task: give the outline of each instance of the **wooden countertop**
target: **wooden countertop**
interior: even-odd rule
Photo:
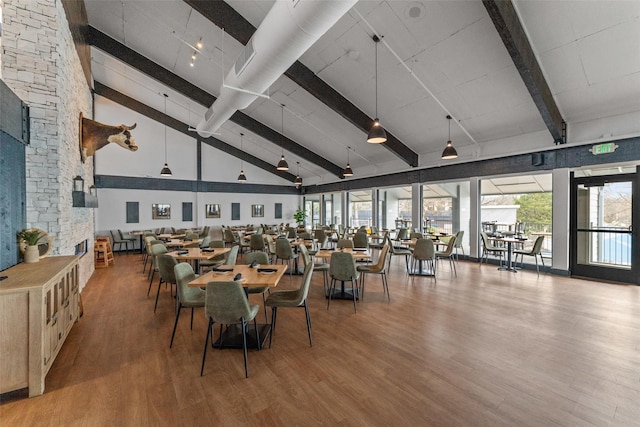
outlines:
[[[0,282],[0,293],[43,286],[46,283],[51,280],[54,276],[63,271],[68,267],[79,260],[80,255],[74,255],[70,256],[52,256],[44,258],[35,263],[27,264],[23,262],[0,272],[0,276],[9,276]]]

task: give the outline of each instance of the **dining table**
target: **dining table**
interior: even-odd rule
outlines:
[[[195,287],[206,288],[207,284],[213,282],[226,282],[231,281],[239,274],[241,275],[240,284],[246,289],[252,287],[262,287],[275,288],[283,277],[288,266],[284,264],[275,265],[270,264],[268,265],[259,265],[255,267],[248,265],[223,265],[219,266],[189,282],[188,286]],[[213,345],[222,348],[243,348],[242,328],[242,324],[228,325],[228,326]],[[260,347],[264,347],[265,340],[271,331],[271,325],[257,323],[255,325],[250,323],[247,326],[248,330],[246,336],[248,348],[259,348],[254,328],[257,327],[261,343]]]
[[[336,252],[343,252],[350,253],[355,260],[371,260],[372,257],[367,248],[344,248],[342,249],[320,249],[315,255],[315,257],[330,259],[332,254]],[[337,299],[353,300],[353,292],[345,289],[345,284],[342,280],[340,289],[336,289],[332,294],[325,294],[326,298]]]
[[[132,236],[138,236],[139,240],[139,246],[140,254],[143,254],[145,249],[143,245],[143,237],[145,233],[149,232],[149,230],[135,230],[128,233]]]
[[[517,274],[517,270],[514,263],[512,263],[513,253],[513,246],[519,244],[523,246],[527,239],[522,238],[504,237],[491,237],[488,239],[495,242],[493,243],[498,243],[502,242],[507,244],[507,266],[499,266],[498,270],[504,270],[513,272]]]
[[[183,239],[170,239],[164,242],[166,247],[178,247],[182,248],[188,245],[191,245],[196,243],[199,244],[204,240],[202,239],[187,240]]]
[[[217,256],[230,252],[231,248],[226,247],[224,248],[205,248],[194,247],[190,248],[183,248],[169,252],[166,254],[177,259],[178,261],[193,262],[194,271],[199,271],[199,261],[204,261],[209,260]]]

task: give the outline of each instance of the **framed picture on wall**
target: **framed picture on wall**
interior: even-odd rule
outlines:
[[[252,217],[264,217],[264,205],[260,204],[258,205],[252,205]]]
[[[220,212],[220,204],[206,204],[205,207],[206,218],[219,218],[221,217]]]
[[[234,220],[240,220],[240,203],[232,203],[231,206],[231,219]]]
[[[152,219],[170,219],[171,217],[171,205],[167,204],[152,204]]]
[[[275,203],[275,207],[274,218],[277,219],[282,219],[282,203]]]

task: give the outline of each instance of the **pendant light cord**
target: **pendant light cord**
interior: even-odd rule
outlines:
[[[164,127],[164,131],[165,149],[165,165],[167,165],[167,126],[165,123]],[[166,94],[164,94],[164,113],[166,117],[167,110],[166,108],[167,106],[167,99],[168,95]]]
[[[284,109],[285,105],[283,104],[281,104],[281,133],[284,137]],[[284,156],[284,149],[281,145],[281,152],[283,158]]]
[[[377,41],[377,36],[375,40],[374,38],[375,44],[375,117],[378,118],[378,46],[379,38]]]

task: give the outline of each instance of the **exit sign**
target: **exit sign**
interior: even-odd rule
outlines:
[[[605,143],[601,144],[593,145],[591,149],[588,150],[594,155],[605,154],[613,153],[619,146],[614,143]]]

